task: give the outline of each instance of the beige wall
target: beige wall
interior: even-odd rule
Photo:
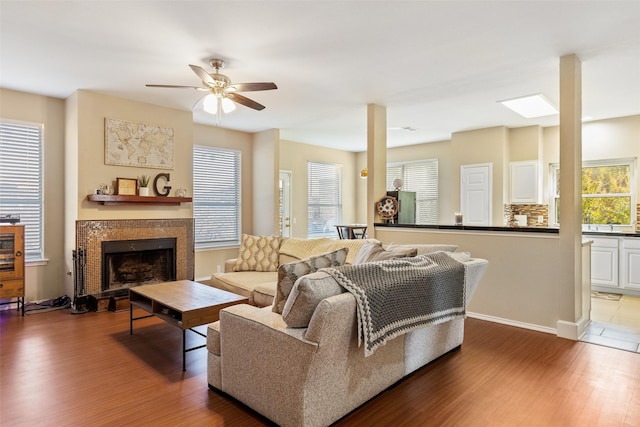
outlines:
[[[557,234],[525,233],[498,233],[459,231],[453,230],[443,231],[424,229],[396,229],[377,227],[376,237],[384,242],[410,243],[457,244],[458,251],[469,252],[474,258],[483,258],[489,260],[489,265],[468,308],[477,317],[554,333],[559,319],[573,323],[575,319],[564,319],[559,317],[557,302],[558,292],[562,285],[558,280],[559,238]]]
[[[76,219],[84,220],[97,219],[162,218],[183,218],[192,216],[191,204],[183,204],[177,207],[128,205],[106,206],[86,200],[87,195],[93,193],[101,183],[112,183],[115,187],[115,182],[118,177],[135,178],[143,174],[149,175],[153,178],[160,173],[170,173],[171,195],[179,187],[186,188],[190,195],[192,186],[192,159],[193,127],[192,112],[166,108],[87,91],[78,91],[77,113],[78,117],[77,143],[78,147],[78,163],[77,188],[78,212],[68,212],[68,215],[77,215]],[[174,164],[173,169],[144,168],[112,165],[106,165],[104,161],[104,136],[105,118],[153,124],[174,129]],[[70,189],[74,184],[72,179],[69,183]]]
[[[279,169],[291,171],[292,175],[291,189],[292,187],[292,237],[299,237],[303,238],[307,236],[307,162],[312,161],[342,164],[342,192],[343,214],[342,223],[356,223],[356,183],[360,184],[359,171],[356,164],[357,157],[356,153],[282,140],[280,140],[280,162]]]
[[[271,235],[276,234],[276,230],[279,230],[278,223],[279,201],[278,183],[279,177],[279,158],[280,154],[279,145],[279,130],[273,129],[253,134],[253,149],[252,158],[254,159],[253,166],[253,206],[260,207],[253,219],[253,233],[261,235]]]
[[[26,301],[42,300],[58,297],[64,293],[65,267],[63,256],[64,248],[64,204],[65,198],[64,175],[65,166],[64,151],[65,119],[65,101],[60,99],[14,91],[0,88],[0,117],[4,119],[44,124],[44,165],[43,193],[44,201],[43,216],[45,221],[43,241],[45,262],[38,265],[27,265],[26,270],[25,297]]]
[[[542,127],[538,126],[526,126],[528,127],[515,128],[509,129],[508,135],[509,145],[509,162],[523,161],[540,160],[542,157],[542,142]]]
[[[628,158],[640,158],[640,115],[632,116],[583,123],[582,136],[582,153],[583,161]],[[543,173],[548,176],[549,164],[559,162],[559,127],[550,127],[544,129],[544,160]],[[640,193],[640,173],[636,173],[637,184],[636,189]],[[640,167],[640,163],[635,166]]]

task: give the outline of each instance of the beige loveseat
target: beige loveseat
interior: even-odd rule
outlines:
[[[297,280],[286,302],[283,314],[275,313],[271,307],[258,307],[244,304],[226,308],[221,311],[219,321],[208,326],[207,342],[208,354],[208,381],[210,388],[219,390],[237,399],[281,426],[304,427],[329,425],[414,371],[440,356],[460,346],[463,342],[464,318],[460,317],[437,324],[424,326],[392,338],[367,357],[359,341],[356,297],[338,286],[324,268]],[[455,253],[448,256],[462,262],[464,271],[455,286],[462,289],[465,308],[489,263],[485,259],[472,259],[466,254]],[[290,327],[287,323],[299,301],[307,312],[307,327]],[[296,323],[301,317],[295,314]]]
[[[230,259],[225,262],[223,273],[215,273],[211,275],[210,284],[215,287],[248,297],[249,304],[262,307],[271,305],[275,296],[278,277],[277,266],[323,254],[343,248],[349,248],[345,264],[351,264],[355,261],[362,246],[367,243],[382,244],[374,239],[353,239],[337,240],[326,238],[312,239],[290,238],[281,239],[271,236],[271,245],[278,245],[278,250],[272,268],[265,267],[260,271],[251,270],[256,266],[241,266],[238,272],[238,258]],[[442,245],[420,244],[410,246],[416,248],[418,254],[441,250],[448,251],[453,251],[458,247],[454,245]],[[252,237],[268,238],[264,236],[249,236],[243,235],[243,244]],[[391,247],[405,249],[407,245],[392,245]],[[242,246],[239,253],[243,252]]]

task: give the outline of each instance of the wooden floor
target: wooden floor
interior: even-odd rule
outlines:
[[[128,311],[71,315],[69,309],[20,317],[14,310],[0,312],[0,426],[113,426],[136,425],[172,426],[262,426],[270,423],[236,401],[208,389],[206,377],[206,349],[196,350],[187,354],[187,372],[181,370],[181,331],[155,318],[136,322],[133,336],[129,335]],[[467,318],[465,342],[460,350],[444,356],[370,401],[338,422],[339,426],[640,426],[640,354],[579,342],[568,341],[551,335]],[[202,338],[189,333],[188,346],[200,343]]]

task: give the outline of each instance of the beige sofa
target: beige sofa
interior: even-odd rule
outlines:
[[[235,258],[225,261],[224,272],[211,274],[210,284],[215,287],[248,297],[249,304],[262,307],[271,305],[275,296],[278,277],[277,270],[271,271],[234,271],[239,259]],[[337,240],[325,238],[313,239],[287,238],[282,240],[279,249],[277,265],[281,265],[333,251],[342,248],[349,248],[346,264],[351,264],[355,261],[362,246],[368,242],[382,244],[374,239],[353,239]],[[439,250],[453,251],[458,247],[454,245],[441,245],[419,244],[409,246],[416,248],[418,254],[431,252]],[[405,248],[409,245],[391,245],[391,248]]]
[[[329,425],[417,369],[444,354],[460,346],[463,342],[464,320],[460,318],[421,328],[393,338],[367,357],[359,343],[356,297],[350,292],[340,292],[319,300],[313,310],[307,327],[288,327],[282,315],[274,312],[271,307],[258,307],[244,304],[226,308],[221,311],[219,321],[208,326],[207,342],[208,354],[208,381],[210,388],[219,390],[237,399],[281,426],[309,427]],[[486,260],[469,258],[465,260],[454,254],[464,265],[464,279],[456,285],[466,290],[464,301],[468,303],[488,264]],[[305,283],[316,292],[313,280],[328,281],[326,271],[320,270],[297,280],[287,300],[284,313],[292,306],[292,299],[299,298]]]

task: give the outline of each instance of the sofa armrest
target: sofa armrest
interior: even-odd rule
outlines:
[[[224,266],[224,272],[226,273],[233,272],[233,269],[237,261],[237,258],[232,258],[234,259],[229,259],[225,261]]]
[[[464,262],[465,268],[465,278],[466,294],[467,306],[488,266],[489,262],[487,260],[479,258],[472,258],[471,260]]]
[[[222,391],[232,396],[281,425],[301,425],[298,417],[292,422],[286,422],[290,415],[286,409],[290,407],[305,407],[302,403],[305,396],[306,379],[319,345],[301,337],[305,329],[288,329],[280,315],[272,312],[270,307],[260,308],[248,305],[234,305],[220,311],[221,381]]]

